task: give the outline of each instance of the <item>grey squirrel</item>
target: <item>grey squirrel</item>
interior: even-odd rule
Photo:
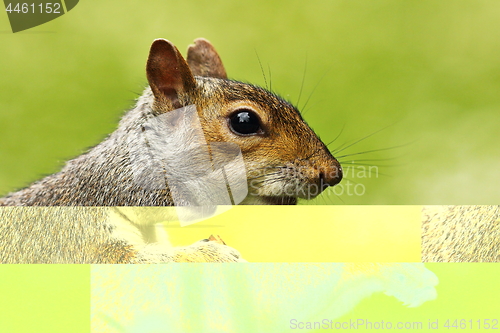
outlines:
[[[226,73],[219,56],[211,44],[203,39],[197,39],[189,49],[186,62],[173,44],[163,39],[158,39],[152,44],[147,64],[147,75],[149,86],[138,100],[137,105],[123,117],[117,129],[102,142],[87,152],[69,161],[61,171],[36,182],[26,188],[0,199],[0,205],[43,206],[170,206],[174,204],[168,186],[163,189],[145,190],[135,182],[129,156],[130,148],[140,144],[138,132],[148,118],[190,105],[196,106],[206,142],[227,142],[236,144],[241,150],[248,177],[248,194],[242,204],[296,204],[298,197],[309,199],[319,194],[325,187],[337,184],[342,178],[342,170],[338,162],[305,122],[296,108],[276,95],[256,86],[227,79]],[[237,123],[241,116],[247,116],[246,122]]]
[[[59,242],[70,239],[77,243],[81,235],[84,243],[95,234],[96,242],[87,244],[86,251],[97,246],[98,250],[74,256],[75,247],[70,245],[68,255],[50,256],[40,262],[153,262],[176,261],[175,256],[161,254],[162,250],[148,245],[157,242],[155,231],[142,225],[134,211],[126,209],[122,206],[181,206],[191,204],[183,191],[184,182],[174,189],[168,181],[156,186],[158,179],[171,172],[182,175],[206,157],[195,149],[190,153],[179,149],[195,140],[206,140],[213,159],[217,143],[226,143],[238,148],[244,168],[228,168],[223,176],[227,179],[238,173],[244,176],[245,195],[235,203],[234,196],[236,189],[224,183],[222,187],[233,195],[233,203],[289,205],[296,204],[298,198],[310,199],[321,193],[326,187],[338,184],[342,178],[342,168],[324,144],[306,123],[296,108],[278,96],[260,87],[228,79],[220,58],[212,45],[206,39],[198,39],[189,47],[186,61],[172,43],[164,39],[157,39],[152,44],[146,66],[146,73],[149,84],[133,109],[126,113],[113,133],[89,151],[67,162],[63,169],[1,199],[0,206],[80,206],[76,208],[37,208],[1,207],[0,232],[0,254],[8,247],[18,246],[27,251],[31,248],[48,248],[57,240],[53,237],[43,241],[29,230],[40,228],[40,234],[53,235],[66,225],[75,228],[74,217],[81,221],[87,219],[93,223],[85,237],[75,229],[67,229]],[[166,133],[165,128],[172,128],[184,126],[180,141],[170,142],[170,150],[157,145],[153,141],[163,142],[159,136]],[[150,164],[155,152],[169,154],[169,158],[181,163],[181,167],[160,168],[156,170]],[[175,114],[169,127],[159,127],[152,131],[151,120]],[[214,185],[198,171],[192,177],[196,188]],[[18,252],[1,254],[4,262],[19,262]],[[188,125],[198,121],[202,131],[201,136],[193,132]],[[184,119],[184,114],[189,108],[198,117],[194,120]],[[224,253],[222,261],[234,261],[240,256]],[[34,253],[28,253],[24,262],[38,262]],[[212,242],[201,242],[197,247],[218,247]],[[106,246],[113,248],[111,257],[101,253]],[[81,206],[121,206],[122,208],[85,208]],[[155,217],[145,224],[151,226],[160,221]],[[138,215],[161,215],[158,210]],[[222,156],[222,160],[230,160],[234,157]],[[39,219],[46,219],[48,223],[42,224]],[[211,256],[208,261],[218,261]],[[154,133],[146,138],[145,133]]]

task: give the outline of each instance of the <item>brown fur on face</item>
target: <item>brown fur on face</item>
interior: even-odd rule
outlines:
[[[294,198],[301,197],[309,199],[314,197],[322,191],[326,185],[334,185],[342,178],[340,165],[304,120],[297,109],[292,105],[281,98],[259,87],[235,81],[219,79],[197,77],[198,87],[195,99],[190,101],[197,105],[206,139],[210,142],[233,142],[239,146],[243,154],[249,178],[249,189],[252,195],[267,197],[278,197],[284,201]],[[237,110],[251,110],[259,116],[263,129],[263,133],[251,136],[240,136],[231,131],[228,118]],[[272,186],[281,183],[283,187],[289,186],[287,193],[275,195],[266,183],[266,178]],[[311,189],[302,190],[305,186]],[[276,199],[274,203],[280,203]]]

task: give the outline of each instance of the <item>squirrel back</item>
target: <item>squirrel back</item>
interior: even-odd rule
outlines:
[[[476,205],[468,206],[424,206],[422,216],[422,261],[427,262],[500,262],[500,206]]]
[[[0,264],[129,264],[187,262],[244,262],[238,251],[217,240],[205,239],[187,246],[173,247],[170,243],[164,229],[154,224],[163,221],[173,207],[0,207]]]

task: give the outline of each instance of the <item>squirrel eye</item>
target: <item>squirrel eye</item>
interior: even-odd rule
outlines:
[[[251,110],[243,109],[245,110],[239,110],[233,113],[229,118],[229,122],[231,130],[236,134],[241,135],[251,135],[260,133],[262,131],[259,117]]]

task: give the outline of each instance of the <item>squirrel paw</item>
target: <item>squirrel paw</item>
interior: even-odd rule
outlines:
[[[233,248],[215,241],[204,239],[186,247],[178,248],[173,258],[175,262],[246,262],[237,250]]]

